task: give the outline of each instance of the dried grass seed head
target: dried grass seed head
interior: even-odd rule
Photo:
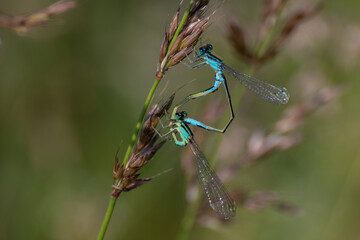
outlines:
[[[263,63],[271,59],[276,56],[278,52],[282,45],[286,42],[297,27],[304,21],[309,19],[319,12],[321,8],[321,7],[320,3],[306,10],[302,10],[295,13],[288,18],[281,29],[280,32],[275,39],[263,56],[261,56],[258,60],[259,63]]]
[[[161,45],[159,59],[159,63],[160,63],[164,60],[169,44],[169,40],[168,35],[165,30],[165,32],[163,41]]]
[[[280,29],[279,34],[277,34],[263,55],[259,56],[252,51],[250,47],[246,45],[243,30],[237,25],[231,22],[228,26],[229,31],[228,38],[239,55],[255,66],[265,63],[275,57],[283,45],[289,38],[298,25],[299,26],[301,22],[314,16],[320,9],[322,5],[318,4],[308,9],[296,12],[288,18]],[[287,0],[264,0],[263,20],[260,26],[258,39],[260,39],[260,43],[264,39],[274,27],[276,21],[279,17],[281,12],[286,4]]]
[[[247,44],[246,42],[244,30],[236,23],[232,21],[228,23],[228,38],[238,54],[246,60],[249,61],[254,58],[255,58],[255,56],[250,48]]]
[[[174,98],[175,93],[170,96],[170,97],[162,106],[156,105],[150,110],[143,124],[136,147],[131,154],[127,162],[126,166],[120,164],[116,155],[115,159],[114,170],[113,169],[114,182],[117,182],[116,186],[113,186],[112,196],[117,198],[122,191],[128,191],[133,189],[151,180],[151,178],[138,179],[139,175],[138,171],[151,160],[156,153],[163,145],[165,142],[164,140],[157,144],[158,136],[154,134],[154,129],[158,123],[158,119],[163,116],[170,107]]]
[[[75,7],[77,2],[74,0],[63,0],[55,3],[46,8],[33,13],[21,16],[12,17],[4,14],[0,14],[0,25],[4,27],[16,31],[19,35],[29,31],[31,28],[42,26],[53,16],[61,14]]]
[[[158,77],[166,71],[171,67],[175,65],[185,58],[187,54],[191,53],[195,44],[200,37],[203,32],[205,27],[209,21],[209,17],[203,18],[204,12],[209,1],[207,0],[196,0],[193,4],[191,9],[185,22],[181,27],[179,24],[179,16],[180,8],[178,8],[169,26],[169,30],[165,32],[165,36],[163,41],[161,45],[159,59],[159,67],[156,74]],[[175,34],[178,30],[180,32],[176,37]],[[170,44],[172,44],[170,49],[169,50]]]
[[[180,7],[179,7],[176,12],[169,27],[169,31],[167,35],[168,40],[173,38],[179,23],[178,24],[178,20],[180,12]]]

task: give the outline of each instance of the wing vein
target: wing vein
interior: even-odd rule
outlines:
[[[198,179],[204,193],[205,194],[212,209],[225,219],[235,216],[236,210],[236,205],[234,201],[231,197],[229,193],[220,180],[214,171],[213,171],[205,157],[194,140],[190,138],[190,146],[195,156],[195,162]]]

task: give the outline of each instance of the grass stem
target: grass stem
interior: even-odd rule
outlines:
[[[108,209],[107,210],[99,233],[98,236],[97,240],[101,240],[104,239],[105,234],[109,224],[113,211],[113,210],[115,206],[116,200],[118,198],[111,197],[108,205]]]
[[[150,103],[159,84],[164,75],[165,68],[163,68],[160,73],[158,73],[156,78],[149,92],[139,116],[134,132],[131,138],[131,141],[127,149],[122,163],[124,166],[127,164],[129,157],[138,137],[141,126]],[[117,198],[111,196],[105,216],[98,236],[97,240],[102,240],[104,237],[109,223],[114,210],[115,205]],[[189,8],[187,10],[184,14],[182,19],[177,29],[171,42],[170,43],[166,54],[168,54],[173,44],[180,33],[181,29],[188,18],[189,14],[195,0],[190,0]],[[117,185],[120,180],[118,180],[113,184]]]

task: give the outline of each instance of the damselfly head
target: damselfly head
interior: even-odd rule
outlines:
[[[200,55],[202,55],[209,52],[213,49],[213,46],[211,44],[207,44],[205,45],[200,47],[199,50],[198,49]]]
[[[187,117],[187,113],[185,111],[181,111],[181,112],[176,113],[176,116],[178,120],[182,120]]]

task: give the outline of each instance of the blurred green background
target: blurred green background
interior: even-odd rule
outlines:
[[[83,0],[71,11],[53,19],[45,26],[34,30],[22,36],[5,29],[0,29],[0,145],[0,239],[93,239],[97,236],[107,205],[111,189],[114,155],[121,141],[120,157],[122,157],[128,143],[143,103],[154,79],[160,47],[165,29],[178,5],[178,1],[106,1]],[[245,239],[249,240],[290,239],[360,239],[360,152],[359,148],[360,136],[360,80],[359,76],[360,46],[360,2],[356,0],[336,1],[325,1],[322,12],[299,28],[277,58],[267,64],[256,73],[257,77],[286,86],[292,94],[291,105],[305,99],[307,86],[313,84],[322,86],[339,83],[346,84],[345,94],[310,117],[302,130],[305,141],[297,147],[270,157],[265,161],[239,173],[239,178],[228,184],[233,188],[243,186],[253,191],[270,190],[278,192],[282,199],[294,204],[305,213],[301,216],[292,216],[269,209],[255,213],[239,208],[236,218],[230,223],[209,229],[196,224],[190,239]],[[181,149],[168,142],[142,171],[142,176],[151,176],[171,167],[175,169],[136,189],[120,196],[105,239],[172,239],[176,236],[185,207],[185,183],[179,162]],[[236,20],[246,29],[250,40],[254,40],[261,14],[262,1],[232,1],[228,0],[218,11],[203,40],[213,43],[216,53],[230,65],[240,70],[244,66],[234,53],[226,37],[226,19]],[[167,73],[154,99],[154,103],[164,99],[177,87],[187,84],[181,93],[183,98],[189,91],[193,92],[208,87],[213,75],[210,69],[190,70],[180,64]],[[277,108],[254,100],[251,106],[241,105],[242,121],[235,122],[249,128],[262,127],[268,129],[279,117],[284,107]],[[0,10],[8,14],[19,15],[39,10],[54,2],[46,0],[8,1],[0,0]],[[290,1],[288,11],[307,7],[313,1]],[[202,101],[190,105],[194,110],[201,110]],[[315,74],[320,83],[310,81]],[[237,85],[229,79],[231,87]]]

